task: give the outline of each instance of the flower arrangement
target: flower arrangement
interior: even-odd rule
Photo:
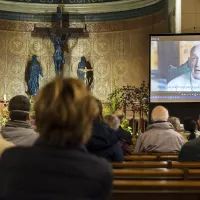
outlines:
[[[34,106],[34,102],[31,98],[30,101],[30,106],[31,104],[30,109],[30,114],[31,118],[33,116],[35,116]]]
[[[125,113],[128,110],[133,112],[133,120],[135,120],[135,114],[138,113],[139,115],[139,120],[138,129],[139,131],[144,129],[143,122],[139,122],[145,118],[148,118],[149,110],[148,100],[149,98],[149,85],[144,82],[146,81],[142,81],[140,87],[132,86],[124,86],[120,88],[117,88],[115,83],[115,87],[114,90],[108,97],[107,102],[104,107],[104,114],[109,114],[114,113],[114,111],[118,109],[122,109]],[[128,126],[128,122],[125,118],[125,120],[122,125],[122,126],[125,130],[130,131],[131,129],[132,128]]]
[[[8,105],[4,103],[0,102],[0,124],[1,128],[3,125],[4,127],[6,123],[9,119],[9,116]]]

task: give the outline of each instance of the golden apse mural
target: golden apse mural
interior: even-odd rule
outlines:
[[[89,33],[89,37],[85,38],[77,38],[69,39],[67,51],[65,55],[66,62],[64,72],[65,76],[77,77],[76,73],[81,56],[85,56],[88,61],[90,62],[94,72],[94,84],[92,90],[95,96],[104,101],[107,99],[108,94],[112,92],[115,80],[118,86],[129,85],[134,85],[139,86],[142,80],[148,81],[149,75],[149,51],[148,42],[150,33],[161,33],[167,31],[167,23],[165,19],[165,11],[163,10],[153,14],[138,18],[106,22],[86,22]],[[34,37],[32,33],[34,25],[43,27],[52,25],[47,22],[25,22],[4,20],[0,20],[0,78],[1,82],[0,93],[0,99],[3,100],[3,95],[6,94],[8,99],[17,94],[25,94],[26,87],[25,78],[25,70],[28,60],[30,60],[33,54],[37,55],[43,69],[44,78],[39,81],[41,86],[56,76],[52,57],[54,49],[50,39],[43,36],[39,37]],[[70,27],[83,27],[83,23],[70,23]]]

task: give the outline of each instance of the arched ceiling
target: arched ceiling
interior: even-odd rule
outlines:
[[[22,21],[45,22],[51,22],[55,21],[52,14],[56,14],[57,6],[62,6],[64,15],[68,15],[67,19],[71,22],[78,22],[109,21],[127,19],[144,16],[147,15],[152,14],[161,10],[165,7],[166,0],[117,0],[113,1],[109,0],[0,0],[0,20],[11,20]],[[64,4],[57,4],[58,1],[69,2]],[[34,3],[39,2],[41,3]],[[87,3],[92,2],[94,3]]]
[[[66,13],[75,14],[81,14],[102,13],[117,12],[133,10],[139,9],[151,6],[161,1],[162,0],[107,0],[0,0],[0,10],[3,11],[14,12],[38,14],[38,13],[45,14],[51,13],[55,13],[56,7],[59,5],[61,5]]]

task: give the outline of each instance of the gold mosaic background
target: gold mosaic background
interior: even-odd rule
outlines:
[[[158,13],[140,18],[110,22],[88,23],[87,28],[89,32],[89,38],[70,39],[68,43],[68,53],[65,53],[66,60],[65,69],[65,76],[71,76],[76,77],[76,71],[80,57],[84,55],[91,64],[94,71],[94,86],[92,90],[95,96],[102,100],[106,100],[108,94],[112,92],[115,79],[118,86],[129,85],[134,85],[139,86],[142,80],[148,81],[149,75],[148,73],[149,69],[149,34],[166,32],[167,28],[167,23],[165,19],[165,12],[163,11]],[[41,86],[50,80],[55,77],[54,67],[52,58],[53,52],[53,46],[48,38],[42,37],[34,37],[31,33],[35,24],[31,22],[21,22],[0,20],[0,78],[1,82],[0,93],[0,99],[2,100],[5,93],[9,99],[13,96],[19,94],[24,94],[26,86],[24,78],[25,69],[28,61],[31,57],[34,54],[38,55],[44,74],[44,79],[41,79]],[[47,23],[36,23],[37,26],[51,26]],[[84,26],[81,23],[77,24],[74,23],[69,26],[76,27]]]

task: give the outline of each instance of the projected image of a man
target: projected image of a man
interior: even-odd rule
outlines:
[[[190,52],[190,56],[188,59],[188,66],[192,70],[179,76],[169,82],[167,86],[167,90],[170,91],[199,91],[200,93],[200,44],[192,47]]]
[[[199,80],[200,78],[200,45],[196,46],[195,46],[191,49],[190,58],[188,60],[190,66],[192,71],[192,74],[194,78]]]

